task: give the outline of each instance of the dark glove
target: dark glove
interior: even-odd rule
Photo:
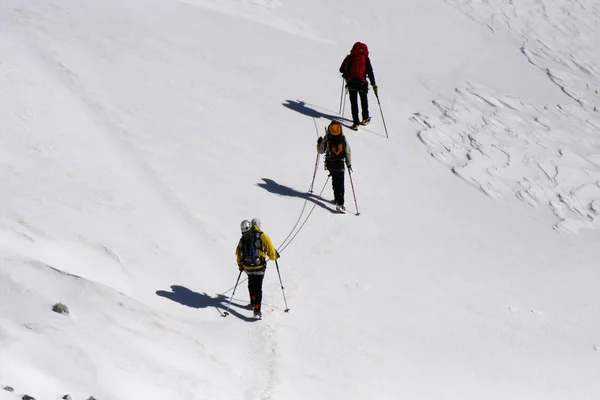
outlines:
[[[319,145],[319,143],[320,145],[323,140],[322,136],[321,138],[320,136],[317,141],[318,146]]]
[[[243,265],[238,265],[238,268],[240,272],[244,270],[244,269]]]
[[[276,249],[276,256],[278,260],[280,257],[280,255],[277,251]]]
[[[373,84],[372,87],[375,94],[379,93],[378,92],[378,86],[375,84]]]
[[[352,166],[350,165],[347,166],[347,167],[350,172],[353,172]]]

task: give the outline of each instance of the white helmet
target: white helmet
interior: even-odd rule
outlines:
[[[252,225],[256,225],[260,230],[261,227],[261,220],[258,218],[253,218],[251,222]]]
[[[247,220],[243,220],[240,225],[241,231],[243,233],[247,232],[252,229],[252,224]]]

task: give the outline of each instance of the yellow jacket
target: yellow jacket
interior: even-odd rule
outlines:
[[[263,233],[257,225],[253,225],[253,229],[261,234],[260,237],[262,246],[259,250],[259,255],[266,260],[267,256],[271,260],[275,260],[279,257],[277,252],[270,238],[267,234]],[[266,268],[266,261],[264,265],[242,265],[242,261],[240,255],[240,249],[242,245],[242,239],[240,239],[236,248],[236,258],[238,267],[242,268],[247,271],[257,271]]]

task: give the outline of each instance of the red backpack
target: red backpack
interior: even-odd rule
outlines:
[[[352,59],[350,65],[348,69],[348,81],[352,81],[353,79],[358,78],[363,82],[366,82],[368,48],[366,44],[360,42],[356,42],[353,47],[350,53]]]

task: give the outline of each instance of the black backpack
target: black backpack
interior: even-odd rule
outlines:
[[[334,170],[340,170],[344,169],[344,164],[343,162],[346,157],[346,137],[341,133],[338,135],[327,134],[327,147],[325,155],[325,168],[331,171]]]
[[[329,161],[333,161],[342,160],[346,157],[346,143],[345,136],[342,134],[335,135],[329,134],[327,136],[327,143],[326,156]]]
[[[245,266],[258,266],[265,265],[266,261],[265,257],[261,255],[260,251],[262,248],[262,242],[261,238],[262,232],[258,231],[254,227],[241,235],[239,247],[239,253],[242,265]]]

